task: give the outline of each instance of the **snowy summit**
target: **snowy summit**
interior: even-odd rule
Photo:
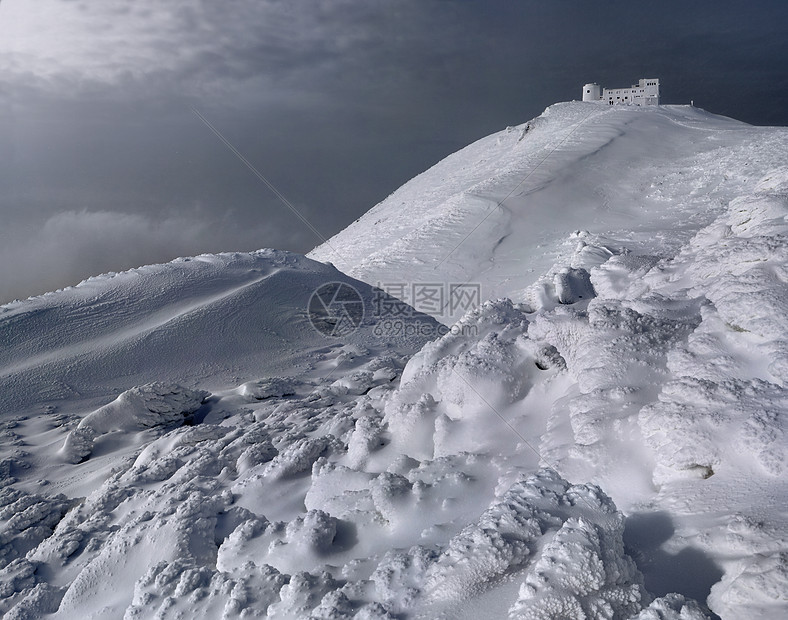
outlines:
[[[552,105],[540,117],[477,141],[422,173],[306,257],[278,251],[197,256],[90,279],[75,287],[0,307],[0,482],[0,611],[8,618],[270,618],[612,620],[784,619],[788,613],[788,129],[751,126],[688,106],[602,105],[585,101]]]

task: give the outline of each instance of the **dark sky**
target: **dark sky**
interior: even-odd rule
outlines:
[[[0,302],[72,284],[89,275],[205,252],[273,247],[306,252],[321,241],[201,123],[191,108],[197,108],[326,238],[337,232],[413,176],[473,140],[540,114],[548,104],[579,98],[584,82],[627,86],[641,77],[660,77],[664,103],[689,103],[758,125],[788,125],[788,2],[784,0],[607,1],[569,0],[224,0],[1,0],[0,17]]]

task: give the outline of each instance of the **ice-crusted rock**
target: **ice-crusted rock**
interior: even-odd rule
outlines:
[[[25,559],[17,557],[4,565],[0,572],[0,599],[8,599],[19,593],[29,591],[39,582],[35,575],[37,565]]]
[[[372,512],[374,508],[370,490],[370,482],[375,475],[329,462],[325,459],[321,458],[314,464],[309,488],[303,501],[308,510],[323,509],[338,518],[353,517],[358,521],[359,513],[365,511]]]
[[[356,420],[354,429],[348,441],[348,460],[351,466],[357,468],[363,466],[371,453],[379,449],[384,445],[383,432],[381,421],[375,417],[369,416],[363,416]]]
[[[309,551],[318,553],[329,550],[337,533],[337,520],[322,510],[310,510],[302,517],[298,517],[286,525],[285,536],[288,544],[303,548]]]
[[[396,524],[398,520],[405,519],[408,512],[416,501],[413,491],[413,484],[404,476],[389,472],[382,472],[370,482],[371,497],[377,513],[390,525]]]
[[[784,271],[788,260],[788,174],[777,170],[758,183],[754,193],[732,200],[726,212],[696,234],[685,249],[671,262],[671,271],[685,272],[693,291],[709,300],[701,308],[702,322],[666,360],[675,378],[664,386],[656,402],[642,409],[639,419],[641,430],[659,459],[654,479],[660,483],[695,472],[713,472],[718,465],[739,467],[739,453],[749,455],[768,473],[777,477],[785,471],[788,401],[785,392],[788,347],[783,330],[788,321],[788,272]],[[752,363],[756,351],[769,363]],[[730,444],[739,448],[734,452],[729,449]],[[652,278],[655,283],[661,282],[655,274]]]
[[[421,593],[428,569],[438,556],[436,552],[421,546],[415,546],[404,552],[387,551],[372,574],[370,578],[375,585],[375,596],[377,600],[387,605],[394,613],[402,613],[412,608],[416,603]]]
[[[160,383],[150,383],[129,390],[121,394],[116,400],[86,416],[80,423],[79,428],[90,428],[99,433],[105,433],[114,430],[136,430],[182,422],[186,416],[197,410],[210,393],[203,390],[194,390],[174,384]]]
[[[236,470],[240,473],[247,471],[259,465],[271,461],[278,453],[269,440],[264,442],[257,443],[245,448],[239,457],[236,463]]]
[[[67,462],[74,464],[80,463],[89,457],[93,450],[96,433],[93,429],[88,427],[82,428],[78,427],[70,432],[67,436],[61,451]]]
[[[347,394],[356,395],[366,394],[373,386],[375,382],[373,372],[368,370],[359,370],[335,381],[331,386],[332,390],[341,395]]]
[[[413,401],[407,397],[403,397],[398,393],[390,402],[386,409],[384,421],[392,435],[392,443],[394,449],[414,458],[423,459],[431,458],[435,452],[434,434],[436,420],[438,416],[437,404],[433,396],[428,393],[420,395]]]
[[[313,463],[321,456],[339,447],[336,439],[332,436],[313,437],[303,437],[294,441],[281,451],[268,463],[264,466],[263,475],[278,478],[293,476],[303,472],[311,470]]]
[[[663,381],[669,352],[699,324],[697,302],[665,303],[664,298],[654,295],[633,301],[597,297],[588,302],[585,310],[578,310],[571,306],[563,306],[549,313],[540,313],[533,317],[528,334],[531,339],[553,345],[566,363],[567,373],[576,381],[578,395],[555,402],[547,428],[556,430],[555,438],[543,442],[552,448],[543,455],[568,475],[585,479],[591,470],[603,477],[611,493],[620,492],[631,495],[633,482],[645,493],[652,485],[652,472],[640,457],[643,453],[642,440],[632,429],[637,425],[637,417],[644,404],[655,398]],[[644,466],[632,468],[631,461]],[[611,459],[609,454],[617,454],[621,458]],[[566,429],[571,432],[570,439],[566,439]]]
[[[239,394],[250,399],[257,400],[263,400],[275,397],[289,396],[295,394],[301,383],[298,379],[283,377],[271,377],[245,383],[238,388]]]
[[[709,616],[703,612],[698,604],[694,601],[686,599],[684,596],[674,593],[656,599],[645,609],[635,616],[630,620],[708,620]]]
[[[150,383],[125,391],[112,402],[94,411],[83,418],[77,427],[67,437],[61,452],[68,462],[79,463],[91,454],[94,441],[98,436],[114,431],[132,432],[183,423],[187,417],[199,408],[210,393],[202,390],[194,390],[174,384]]]
[[[706,471],[705,477],[711,475],[721,462],[732,466],[731,456],[726,447],[732,440],[746,453],[755,457],[762,467],[772,475],[779,475],[785,470],[788,451],[785,441],[787,429],[780,412],[788,412],[788,397],[781,387],[759,380],[728,380],[721,382],[684,377],[668,383],[659,396],[659,402],[644,408],[639,416],[644,435],[659,457],[659,467],[655,473],[655,480],[660,483],[672,477]]]
[[[731,201],[726,212],[697,234],[686,248],[676,259],[677,266],[684,266],[694,291],[710,299],[724,324],[735,332],[759,336],[758,348],[767,354],[769,375],[760,377],[785,385],[788,380],[788,348],[784,327],[788,321],[788,254],[788,172],[783,168],[772,171],[758,182],[753,191]]]
[[[56,587],[44,582],[38,584],[25,593],[24,597],[2,616],[6,620],[35,620],[57,611],[61,599],[66,588]]]
[[[120,614],[129,603],[124,598],[124,583],[132,576],[136,578],[151,566],[178,561],[201,570],[216,564],[217,544],[238,525],[253,517],[249,511],[233,505],[232,495],[227,491],[217,492],[218,458],[199,446],[185,445],[175,449],[182,451],[170,476],[139,477],[140,467],[132,464],[112,476],[61,521],[53,534],[30,554],[30,558],[53,569],[68,562],[74,573],[58,609],[64,614],[94,613],[104,606]],[[99,580],[106,585],[107,596],[98,600],[85,598]],[[118,514],[128,514],[122,528],[113,527]],[[151,617],[150,608],[138,617]],[[157,461],[146,463],[143,472]],[[206,613],[205,617],[221,617]],[[169,458],[169,453],[158,458]]]
[[[347,618],[354,618],[357,607],[342,589],[338,589],[329,592],[325,595],[318,606],[310,614],[310,620],[339,620]]]
[[[245,556],[244,551],[249,549],[252,540],[259,537],[267,528],[268,522],[265,518],[254,515],[239,523],[223,541],[218,550],[217,555],[216,567],[221,571],[231,573],[241,568],[245,563],[241,558]]]
[[[54,611],[64,592],[59,588],[52,587],[36,573],[40,563],[26,555],[54,539],[53,534],[67,513],[76,503],[62,495],[47,497],[29,493],[10,487],[0,488],[0,613],[6,613],[3,617],[24,618],[34,618],[39,613]]]
[[[269,608],[269,616],[273,618],[308,618],[311,611],[319,605],[326,594],[339,588],[342,584],[334,579],[329,573],[325,572],[314,574],[307,572],[298,572],[291,577],[288,583],[283,586],[280,591],[280,600]]]
[[[554,278],[554,284],[557,298],[560,304],[572,304],[582,300],[589,300],[596,296],[588,271],[581,268],[570,268],[563,268]]]
[[[435,367],[447,358],[461,355],[472,349],[476,341],[492,334],[499,335],[506,342],[512,341],[527,328],[528,320],[525,314],[508,299],[484,302],[481,307],[470,311],[448,332],[440,338],[425,345],[407,364],[402,375],[402,384],[405,385],[420,374],[434,372]]]
[[[345,550],[345,543],[338,540],[340,535],[347,532],[348,523],[329,514],[323,510],[312,509],[287,522],[281,521],[268,522],[264,519],[250,515],[236,527],[219,548],[217,564],[224,570],[237,571],[239,562],[236,555],[252,557],[257,561],[269,564],[283,573],[295,573],[323,563],[333,556]]]
[[[602,618],[610,619],[627,618],[638,611],[645,596],[642,580],[632,560],[623,553],[623,527],[605,529],[583,518],[572,518],[564,522],[561,528],[546,546],[521,587],[519,598],[509,612],[510,619],[527,620],[558,620],[569,618],[580,620]]]
[[[583,485],[572,486],[551,470],[542,470],[538,474],[516,483],[473,524],[468,526],[451,540],[447,548],[427,570],[425,588],[427,601],[456,600],[480,593],[508,574],[518,571],[524,579],[519,598],[509,611],[512,618],[623,618],[640,610],[646,594],[642,584],[642,578],[633,561],[623,551],[623,518],[611,500],[595,487]],[[611,616],[596,612],[610,609]]]
[[[24,557],[27,552],[36,547],[51,536],[55,528],[67,512],[76,502],[67,498],[62,494],[48,497],[30,493],[11,487],[0,488],[0,568],[4,567],[17,558]]]
[[[400,387],[386,403],[384,421],[390,432],[395,449],[415,458],[428,459],[469,450],[479,450],[496,441],[490,435],[490,417],[526,397],[536,382],[545,379],[544,370],[560,365],[559,356],[527,337],[529,322],[524,312],[506,298],[485,303],[462,318],[452,330],[437,340],[424,346],[405,367]]]
[[[415,524],[425,524],[425,519],[454,519],[456,510],[467,511],[475,515],[479,508],[473,493],[480,490],[476,481],[463,470],[475,459],[470,454],[419,463],[403,458],[390,465],[388,470],[377,474],[353,469],[321,459],[313,467],[311,485],[303,501],[308,509],[324,509],[334,516],[349,521],[368,533],[367,548],[385,552],[387,539],[392,536],[397,538],[410,537]],[[378,531],[379,535],[368,536],[373,531]]]
[[[155,564],[135,583],[133,600],[123,616],[128,620],[143,619],[155,617],[164,620],[188,617],[198,620],[207,620],[245,616],[254,617],[278,617],[266,615],[272,605],[280,601],[279,592],[290,578],[267,565],[260,566],[250,561],[234,576],[203,566],[197,566],[177,560],[170,563],[162,562]]]
[[[574,231],[564,243],[566,250],[562,252],[557,261],[550,270],[522,292],[522,300],[530,312],[551,310],[560,305],[571,305],[580,302],[586,302],[597,296],[592,278],[591,270],[608,261],[612,258],[627,251],[622,248],[614,248],[609,240],[585,231]]]

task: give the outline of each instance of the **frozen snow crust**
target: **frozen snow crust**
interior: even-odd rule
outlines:
[[[354,334],[328,339],[309,326],[306,310],[311,292],[329,280],[353,284],[371,305],[376,292],[330,267],[283,251],[205,256],[88,280],[80,286],[0,308],[0,386],[4,394],[0,505],[0,612],[11,618],[459,618],[658,620],[784,618],[788,612],[788,484],[785,477],[788,361],[788,131],[752,127],[690,108],[625,109],[575,103],[552,106],[540,118],[478,142],[419,176],[330,242],[343,256],[331,260],[367,282],[478,282],[493,296],[445,333],[432,318],[410,311],[401,315],[419,329],[382,333],[373,312]]]

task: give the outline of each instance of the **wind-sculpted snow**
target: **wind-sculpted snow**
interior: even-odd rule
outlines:
[[[62,450],[65,459],[71,463],[78,463],[87,458],[93,450],[95,440],[105,434],[115,431],[130,432],[166,426],[183,424],[189,416],[195,412],[209,395],[207,391],[195,391],[176,385],[153,383],[130,389],[123,393],[114,401],[85,416],[65,440]]]
[[[785,550],[786,515],[769,509],[774,502],[784,502],[787,490],[782,477],[788,455],[785,378],[786,281],[783,272],[786,262],[788,211],[785,169],[777,169],[753,186],[753,194],[736,197],[716,219],[698,232],[676,256],[641,261],[619,260],[627,255],[616,248],[611,259],[590,271],[597,297],[580,310],[569,308],[536,314],[529,335],[554,344],[575,376],[580,394],[553,408],[553,436],[544,437],[545,455],[564,466],[558,468],[585,477],[592,471],[615,496],[635,498],[634,509],[646,502],[649,475],[657,492],[650,504],[669,506],[685,537],[719,559],[726,576],[712,588],[709,603],[721,617],[778,617],[786,610],[786,577],[779,558]],[[561,417],[567,415],[572,434],[564,448],[557,448]],[[720,510],[729,515],[720,525],[709,523],[704,510]],[[751,553],[764,554],[772,560],[752,564]],[[730,531],[745,515],[750,527]],[[653,467],[636,452],[645,450],[653,456]],[[747,572],[757,565],[757,581]],[[620,454],[619,464],[610,458],[610,454]],[[638,447],[641,434],[646,445]]]
[[[623,518],[610,500],[594,487],[570,485],[549,469],[518,479],[476,519],[464,524],[478,505],[478,497],[462,498],[477,486],[476,476],[494,476],[501,467],[467,453],[417,461],[398,454],[372,399],[341,391],[330,408],[306,398],[279,397],[279,405],[290,408],[288,416],[265,415],[262,402],[216,426],[208,422],[167,431],[124,464],[80,504],[67,513],[61,508],[47,524],[56,529],[35,542],[24,566],[11,564],[4,597],[16,602],[15,613],[33,605],[40,583],[34,574],[58,571],[70,576],[68,584],[46,600],[58,617],[122,615],[129,618],[232,617],[244,611],[274,618],[323,617],[393,618],[403,614],[432,616],[517,574],[521,580],[535,570],[543,548],[563,547],[559,533],[574,519],[587,520],[612,547],[603,552],[597,543],[598,567],[611,578],[588,575],[586,565],[574,578],[593,581],[579,596],[586,606],[616,599],[615,588],[631,591],[627,605],[612,608],[638,610],[647,598],[632,560],[625,555],[621,541]],[[435,533],[425,547],[399,546],[412,538],[413,528],[427,528],[448,518],[442,535]],[[362,435],[366,462],[377,461],[377,467],[358,468],[350,448]],[[258,464],[241,466],[251,447],[262,446]],[[286,504],[273,511],[265,509],[274,498]],[[261,421],[243,425],[244,418],[254,419],[260,411]],[[593,580],[601,578],[606,585],[603,593]],[[289,503],[282,492],[302,500]],[[156,385],[157,402],[165,390]],[[238,398],[232,390],[224,398]]]
[[[788,452],[785,417],[788,412],[788,397],[785,392],[788,343],[785,339],[785,326],[788,322],[788,273],[785,268],[788,251],[788,170],[773,172],[755,187],[755,196],[734,199],[727,212],[697,234],[687,248],[665,267],[671,272],[680,272],[688,281],[688,295],[698,295],[703,304],[699,307],[700,325],[666,360],[674,380],[666,384],[658,402],[642,410],[641,423],[665,466],[681,469],[702,466],[707,472],[725,465],[741,467],[740,458],[733,459],[735,453],[750,457],[767,472],[777,477],[783,473]],[[696,415],[683,415],[690,410]]]
[[[542,618],[583,617],[583,610],[593,617],[602,617],[593,610],[606,608],[608,617],[626,617],[639,610],[646,595],[633,561],[623,553],[623,518],[609,499],[593,487],[571,486],[552,472],[543,470],[535,476],[516,483],[474,523],[455,536],[427,574],[427,589],[432,598],[455,600],[465,598],[514,569],[529,566],[518,578],[522,583],[519,597],[508,613],[511,618]]]
[[[690,108],[626,109],[575,103],[553,106],[539,119],[479,141],[415,179],[331,241],[360,283],[325,265],[281,251],[206,256],[94,278],[80,286],[0,308],[0,387],[3,391],[0,466],[0,613],[10,618],[163,618],[625,620],[780,619],[788,614],[788,516],[786,505],[788,322],[788,132],[772,128],[754,128]],[[451,329],[399,301],[396,321],[382,313],[377,282],[406,284],[478,282],[485,294]],[[333,332],[337,318],[326,311],[309,322],[311,293],[333,281],[336,294],[356,288],[367,312],[355,330]]]
[[[167,427],[175,412],[201,405],[205,394],[161,385],[142,386],[84,418],[82,427],[104,432],[140,430],[139,409],[155,410],[166,418],[159,436],[122,464],[73,510],[57,512],[54,527],[28,554],[29,570],[15,569],[5,595],[19,613],[33,605],[41,584],[34,574],[68,574],[67,586],[49,593],[48,606],[59,617],[96,617],[122,615],[129,618],[232,617],[244,611],[273,618],[332,617],[385,618],[451,615],[476,596],[516,582],[539,582],[546,551],[574,553],[577,541],[564,542],[562,532],[580,522],[593,530],[596,542],[585,543],[598,575],[582,564],[572,578],[584,587],[572,595],[570,585],[552,584],[587,608],[606,605],[622,618],[650,601],[632,560],[625,553],[621,540],[624,518],[597,487],[570,484],[549,469],[533,474],[503,446],[491,461],[496,431],[481,439],[475,452],[437,441],[427,455],[411,458],[398,449],[409,432],[387,422],[409,399],[417,385],[429,385],[438,399],[456,386],[436,379],[447,368],[469,369],[468,355],[493,362],[502,351],[483,344],[491,340],[501,343],[515,369],[531,363],[534,375],[558,373],[558,367],[545,371],[535,366],[535,350],[523,344],[528,323],[511,302],[494,302],[465,318],[465,323],[478,327],[475,337],[448,335],[426,347],[404,370],[410,378],[398,390],[390,375],[403,372],[404,360],[353,355],[342,379],[329,378],[318,384],[267,382],[288,395],[250,395],[247,386],[211,396],[205,418],[196,426]],[[448,416],[466,408],[469,420],[482,421],[485,402],[453,399],[441,413],[448,429],[467,420]],[[522,401],[529,388],[512,382],[501,363],[490,366],[491,378],[511,387],[508,397],[494,401],[500,406]],[[535,602],[514,592],[499,605],[501,614],[516,613]],[[364,394],[352,388],[363,376]],[[479,502],[486,496],[490,507],[480,512]]]

